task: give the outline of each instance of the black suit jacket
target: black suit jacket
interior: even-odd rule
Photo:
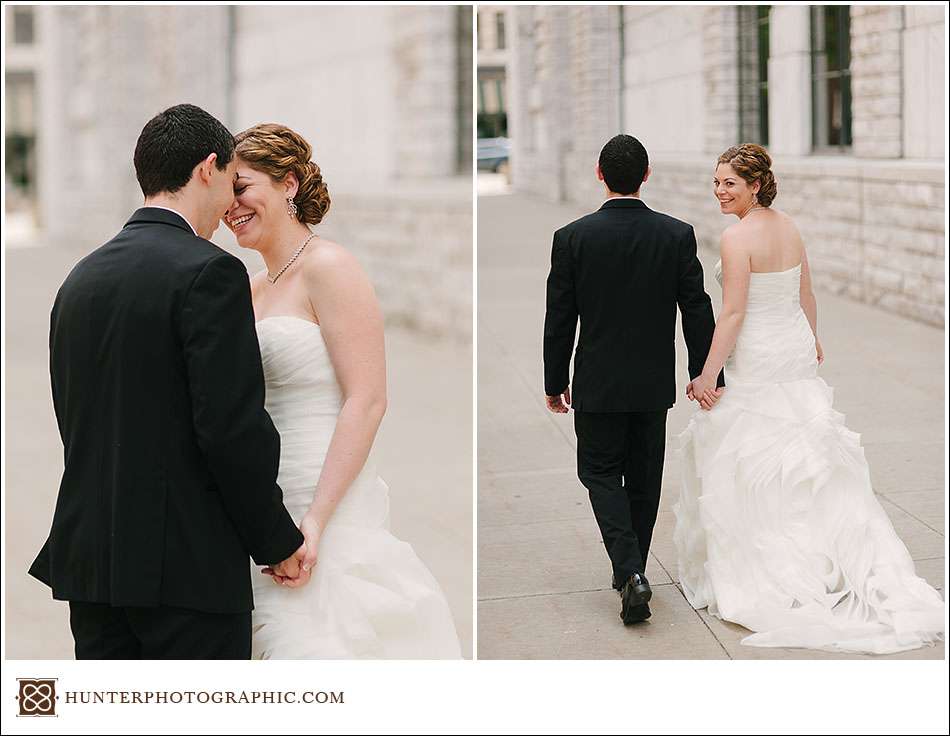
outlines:
[[[56,599],[106,603],[116,606],[175,606],[217,613],[242,613],[253,608],[249,555],[261,566],[288,558],[304,540],[282,503],[282,492],[276,483],[280,439],[264,407],[264,382],[246,269],[238,259],[194,234],[187,222],[172,211],[141,207],[116,237],[79,261],[60,288],[51,313],[50,366],[53,402],[64,449],[65,465],[50,534],[29,573],[52,587]]]
[[[551,268],[547,283],[547,307],[544,329],[544,368],[545,394],[560,395],[569,384],[569,366],[579,318],[580,334],[574,358],[572,405],[575,410],[595,412],[647,411],[668,408],[675,403],[675,336],[676,306],[680,309],[691,378],[701,374],[716,326],[710,300],[704,289],[703,272],[692,226],[647,207],[640,199],[610,199],[597,211],[568,224],[554,234]]]

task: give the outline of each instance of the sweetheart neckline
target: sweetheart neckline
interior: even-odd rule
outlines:
[[[305,323],[321,330],[321,325],[310,320],[292,315],[273,315],[255,321],[255,325],[259,325],[268,320],[283,319],[289,319]]]

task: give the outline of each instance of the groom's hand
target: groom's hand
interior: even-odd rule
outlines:
[[[301,587],[310,581],[311,571],[305,567],[305,561],[307,549],[306,540],[290,559],[281,564],[287,563],[292,564],[296,574],[290,575],[280,581],[283,586],[292,588]]]
[[[301,563],[304,558],[306,550],[306,543],[305,541],[292,556],[281,562],[275,565],[263,568],[262,573],[270,575],[274,579],[274,583],[286,585],[298,579],[301,575]]]
[[[568,413],[571,400],[569,385],[561,395],[551,396],[546,396],[546,403],[549,410],[554,413]]]

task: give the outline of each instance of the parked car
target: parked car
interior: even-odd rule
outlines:
[[[510,139],[505,137],[477,139],[477,169],[498,172],[507,168],[510,150]]]

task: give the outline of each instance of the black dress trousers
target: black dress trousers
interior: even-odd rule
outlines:
[[[251,659],[251,613],[218,614],[168,606],[148,607],[113,607],[107,604],[70,601],[70,624],[74,639],[76,659],[180,659],[184,660]]]
[[[654,411],[602,413],[581,411],[574,411],[574,421],[577,440],[577,457],[578,477],[589,493],[591,505],[613,568],[614,587],[619,589],[634,571],[644,573],[659,505],[665,451],[667,409]]]

